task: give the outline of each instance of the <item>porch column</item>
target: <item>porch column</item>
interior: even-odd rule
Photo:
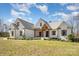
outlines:
[[[45,37],[45,31],[43,31],[43,37]]]
[[[36,30],[34,30],[34,37],[36,37]]]

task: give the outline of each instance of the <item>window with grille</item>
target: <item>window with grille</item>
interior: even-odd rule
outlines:
[[[61,36],[66,36],[67,34],[67,30],[62,30],[61,34],[63,35]]]
[[[52,31],[52,35],[56,35],[56,31]]]
[[[42,26],[42,23],[40,23],[40,26]]]
[[[11,35],[14,36],[14,31],[13,32],[12,30]]]
[[[20,31],[20,36],[22,36],[22,31]]]

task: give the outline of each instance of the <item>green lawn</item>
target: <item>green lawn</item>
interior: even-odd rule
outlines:
[[[35,56],[37,55],[40,56],[38,55],[45,56],[62,56],[60,55],[65,56],[65,55],[68,56],[76,56],[74,55],[79,56],[79,43],[67,42],[55,41],[41,40],[0,40],[0,55],[6,56],[4,55],[8,56],[7,55],[15,56],[13,55],[17,56],[22,55],[20,56],[25,55]]]

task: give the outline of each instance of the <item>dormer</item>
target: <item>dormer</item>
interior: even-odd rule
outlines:
[[[20,24],[20,22],[17,22],[16,25],[19,26]]]
[[[35,28],[39,28],[40,30],[45,24],[49,25],[48,24],[45,20],[44,21],[41,17],[37,22],[35,26]]]

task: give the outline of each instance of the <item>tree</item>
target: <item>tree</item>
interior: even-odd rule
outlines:
[[[4,31],[3,30],[3,26],[1,25],[3,25],[3,21],[2,20],[4,19],[0,18],[0,32]]]
[[[77,29],[76,33],[78,37],[79,33],[79,14],[75,15],[77,16],[74,16],[75,23],[76,25],[76,31]]]
[[[74,28],[75,30],[74,24],[75,26],[75,21],[73,17],[74,16],[70,16],[69,20],[68,21],[70,25],[72,35],[73,33],[74,35]]]
[[[69,19],[69,22],[71,26],[71,33],[73,34],[77,34],[74,36],[78,36],[79,34],[79,14],[75,14],[77,15],[71,15]]]
[[[74,35],[72,34],[70,34],[69,33],[68,38],[70,41],[74,42]]]

